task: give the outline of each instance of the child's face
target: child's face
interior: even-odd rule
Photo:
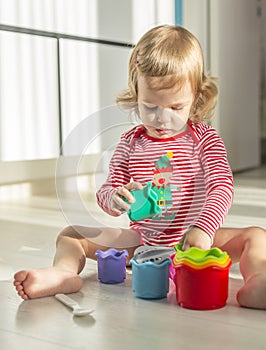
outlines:
[[[162,89],[152,89],[149,87],[161,83],[161,78],[155,77],[151,77],[147,78],[141,75],[138,80],[138,105],[140,117],[146,129],[147,134],[153,137],[162,139],[174,136],[186,130],[187,122],[189,118],[192,105],[194,100],[194,96],[192,92],[190,83],[187,81],[180,89],[179,86],[174,86],[170,88]]]

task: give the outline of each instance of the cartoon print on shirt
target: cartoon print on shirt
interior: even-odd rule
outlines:
[[[152,187],[153,191],[157,193],[158,199],[158,204],[161,208],[164,219],[171,220],[175,218],[175,213],[170,209],[173,205],[171,189],[180,189],[176,186],[170,185],[169,183],[173,173],[173,168],[170,159],[174,156],[173,152],[168,152],[164,155],[155,163],[155,169],[153,170],[154,176],[153,174]],[[153,217],[154,220],[161,218],[157,215]]]

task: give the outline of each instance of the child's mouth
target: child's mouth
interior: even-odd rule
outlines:
[[[155,129],[157,133],[161,134],[159,135],[164,135],[168,134],[170,130],[168,129]]]

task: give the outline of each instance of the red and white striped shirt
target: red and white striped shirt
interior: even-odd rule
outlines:
[[[132,181],[138,181],[143,185],[154,180],[155,169],[163,165],[167,159],[165,155],[170,154],[169,163],[172,172],[169,182],[156,189],[158,193],[164,193],[168,187],[167,205],[163,209],[162,216],[130,223],[130,228],[140,233],[144,244],[154,245],[158,244],[172,246],[180,241],[190,226],[194,225],[201,228],[212,238],[215,232],[221,225],[232,203],[233,193],[233,184],[232,173],[227,160],[227,156],[223,141],[213,128],[203,123],[193,123],[189,120],[187,130],[179,135],[165,139],[156,139],[146,134],[143,126],[136,126],[122,136],[112,156],[108,178],[97,193],[98,203],[103,210],[112,215],[110,207],[110,199],[117,187],[122,186]]]

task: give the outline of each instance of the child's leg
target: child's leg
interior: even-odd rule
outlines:
[[[255,308],[266,309],[266,232],[264,229],[257,227],[249,227],[241,229],[227,228],[218,230],[215,236],[214,243],[213,245],[218,247],[228,252],[234,262],[240,261],[240,269],[244,279],[244,286],[238,291],[237,298],[238,301],[241,306]]]
[[[83,269],[86,262],[86,258],[90,258],[95,259],[95,253],[97,249],[107,250],[110,246],[119,249],[127,249],[131,258],[135,249],[140,243],[140,235],[134,231],[125,229],[98,228],[94,228],[75,226],[77,227],[68,227],[63,230],[57,238],[56,249],[53,266],[48,268],[33,270],[23,270],[16,273],[14,277],[14,284],[20,296],[25,300],[35,298],[52,295],[59,293],[71,293],[76,292],[82,288],[82,280],[78,275]]]

